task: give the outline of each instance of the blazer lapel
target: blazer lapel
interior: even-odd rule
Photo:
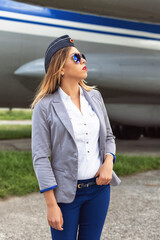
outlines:
[[[74,132],[71,121],[70,122],[70,118],[65,106],[60,96],[58,91],[56,91],[55,93],[54,91],[53,98],[52,103],[51,103],[55,110],[59,118],[67,130],[68,131],[75,142],[76,143],[75,139]]]

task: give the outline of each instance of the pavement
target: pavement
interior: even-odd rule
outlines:
[[[102,233],[101,240],[160,240],[160,217],[159,213],[160,197],[160,170],[149,171],[140,173],[125,177],[121,177],[121,184],[117,186],[111,186],[111,192],[110,203]],[[46,206],[44,196],[38,192],[39,193],[33,193],[26,196],[18,197],[10,197],[6,200],[0,200],[0,240],[42,240],[51,239],[50,230],[47,220]]]
[[[0,125],[31,125],[32,123],[32,121],[30,120],[0,120]]]
[[[0,151],[6,151],[10,150],[21,151],[31,151],[31,140],[30,138],[26,138],[24,139],[14,139],[4,140],[0,140]]]

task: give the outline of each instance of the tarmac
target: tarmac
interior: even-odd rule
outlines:
[[[111,190],[110,203],[107,215],[105,221],[102,233],[101,240],[159,240],[160,238],[160,217],[159,213],[160,197],[160,170],[153,170],[125,177],[121,177],[121,184],[117,186],[111,186]],[[0,240],[42,240],[51,239],[50,228],[48,224],[45,200],[43,194],[39,193],[33,193],[26,196],[18,197],[11,197],[6,200],[0,200]]]

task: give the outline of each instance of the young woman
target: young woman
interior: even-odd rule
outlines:
[[[120,184],[120,180],[113,170],[113,165],[116,159],[115,154],[116,150],[115,139],[110,124],[107,112],[100,92],[93,86],[86,85],[84,80],[87,76],[86,58],[84,54],[80,54],[78,50],[74,45],[74,41],[67,35],[63,35],[52,42],[48,47],[45,54],[45,68],[46,74],[30,108],[34,108],[32,118],[32,152],[33,164],[40,188],[40,192],[44,194],[47,207],[47,218],[51,231],[52,240],[77,240],[95,240],[99,240],[108,210],[110,199],[110,185],[116,185]]]

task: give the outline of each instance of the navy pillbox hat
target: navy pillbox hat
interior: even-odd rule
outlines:
[[[69,46],[74,46],[73,39],[71,39],[68,35],[64,35],[62,36],[61,36],[53,41],[48,47],[45,54],[45,61],[44,66],[45,64],[45,68],[46,74],[52,57],[59,49]]]

